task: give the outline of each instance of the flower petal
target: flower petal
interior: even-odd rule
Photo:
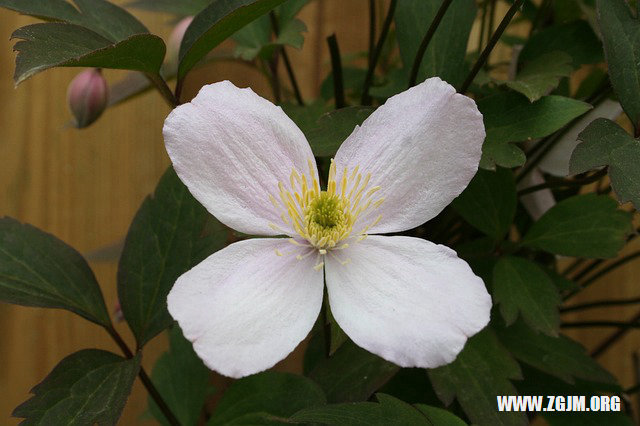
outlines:
[[[250,88],[240,89],[227,81],[204,86],[191,102],[178,107],[167,117],[163,130],[166,148],[177,173],[193,195],[219,220],[232,228],[245,233],[260,235],[275,235],[284,233],[273,229],[268,225],[273,222],[289,235],[295,234],[291,227],[284,225],[279,212],[272,204],[268,195],[279,196],[278,182],[288,183],[293,167],[300,172],[308,172],[310,159],[314,157],[303,133],[280,108],[255,94]],[[317,175],[314,162],[312,171]]]
[[[349,172],[357,166],[363,175],[371,174],[370,187],[381,186],[376,198],[385,197],[380,208],[367,210],[359,220],[365,226],[373,222],[381,214],[381,220],[369,229],[369,233],[397,232],[415,227],[434,217],[463,191],[477,171],[485,132],[481,115],[472,99],[456,93],[454,88],[435,76],[406,91],[392,97],[367,118],[361,127],[357,127],[336,153],[337,179],[339,183],[345,166]]]
[[[304,339],[311,329],[321,309],[323,294],[323,272],[313,268],[317,259],[313,254],[299,261],[293,253],[277,256],[276,249],[283,253],[299,249],[283,239],[252,239],[235,243],[209,257],[179,278],[168,296],[168,308],[170,313],[178,322],[186,338],[192,342],[196,352],[208,367],[230,377],[240,377],[266,370],[284,358]]]
[[[345,265],[330,256],[326,257],[325,272],[331,310],[336,321],[356,344],[402,367],[433,368],[452,362],[463,347],[467,338],[484,328],[490,319],[491,299],[481,279],[474,274],[466,262],[458,258],[455,252],[447,247],[416,238],[399,236],[371,236],[340,253],[351,260]]]

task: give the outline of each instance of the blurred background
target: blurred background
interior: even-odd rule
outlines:
[[[66,105],[66,92],[69,81],[83,69],[57,68],[38,75],[15,88],[12,77],[15,57],[9,37],[14,30],[35,20],[0,9],[0,197],[0,216],[11,216],[52,233],[87,256],[100,284],[109,308],[114,312],[117,306],[116,273],[119,250],[132,218],[145,197],[152,192],[169,163],[163,144],[161,129],[169,108],[157,92],[150,92],[108,110],[94,125],[84,130],[76,130],[67,125],[71,117]],[[101,328],[65,311],[28,308],[0,303],[0,424],[13,425],[19,422],[9,415],[18,404],[28,399],[30,388],[43,379],[62,358],[80,349],[94,347],[120,353],[117,347]],[[288,49],[304,99],[318,98],[321,83],[330,69],[326,38],[335,32],[343,55],[364,53],[368,45],[368,3],[364,0],[314,0],[306,6],[299,17],[308,27],[303,49]],[[271,90],[265,78],[254,69],[240,63],[222,62],[202,67],[189,75],[183,98],[189,100],[201,85],[229,78],[238,86],[250,86],[260,95],[271,99]],[[575,298],[574,303],[605,298],[637,297],[639,293],[640,262],[625,265]],[[639,372],[632,358],[639,351],[640,334],[632,329],[598,359],[627,387],[637,384]],[[122,425],[153,423],[140,418],[146,409],[147,395],[140,382],[136,380],[131,398],[120,421]],[[562,315],[564,320],[628,320],[636,315],[637,307],[592,310],[583,313]],[[568,334],[593,350],[616,330],[611,328],[567,329]],[[169,16],[133,11],[153,33],[167,37],[173,26]],[[165,335],[161,334],[145,347],[143,364],[149,371],[167,343]],[[290,371],[300,371],[299,349],[277,367]],[[511,50],[501,44],[492,54],[491,62],[509,61]],[[529,30],[526,23],[514,22],[506,32],[525,36]],[[499,22],[508,7],[507,2],[497,1],[494,21]],[[125,73],[106,70],[104,74],[110,83],[123,77]],[[134,338],[121,322],[117,329],[132,346]],[[476,47],[480,27],[475,25],[469,44],[470,50]],[[386,11],[386,3],[380,0],[378,17],[382,20]],[[223,44],[217,49],[231,51],[232,44]],[[571,83],[576,85],[582,73],[576,72]],[[640,248],[637,240],[625,252]]]

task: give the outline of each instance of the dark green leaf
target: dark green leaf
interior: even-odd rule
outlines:
[[[519,313],[527,324],[534,329],[549,335],[557,335],[559,324],[559,318],[558,305],[560,301],[559,293],[553,282],[548,276],[537,264],[522,258],[506,256],[501,258],[494,267],[493,276],[493,292],[494,302],[499,303],[502,315],[508,325],[514,323]]]
[[[160,356],[153,368],[152,375],[152,381],[167,404],[183,426],[196,426],[210,389],[209,380],[209,371],[195,353],[190,342],[184,338],[178,325],[174,324],[169,333],[169,350]],[[168,425],[166,418],[150,396],[148,402],[151,413],[159,423]]]
[[[143,345],[173,322],[166,309],[166,296],[178,277],[217,250],[225,246],[228,230],[207,213],[207,211],[191,195],[171,167],[161,179],[153,196],[146,199],[137,213],[129,230],[119,264],[118,275],[118,293],[124,316],[135,336],[139,346]]]
[[[568,23],[549,27],[534,34],[529,40],[523,49],[519,57],[520,62],[531,61],[544,55],[555,51],[559,51],[567,53],[573,58],[573,66],[576,68],[583,64],[592,64],[602,62],[604,59],[600,41],[595,34],[587,22],[581,20]]]
[[[47,23],[25,26],[15,31],[11,37],[21,39],[14,45],[14,50],[18,51],[14,79],[17,84],[39,72],[54,67],[93,67],[123,69],[154,73],[158,72],[162,63],[165,52],[165,46],[161,38],[148,34],[139,34],[115,43],[92,31],[78,25],[61,23]]]
[[[173,14],[180,17],[193,16],[200,12],[211,3],[211,0],[141,0],[134,0],[126,5],[130,7],[156,12],[163,12]]]
[[[570,163],[570,173],[582,173],[599,166],[607,166],[612,188],[621,202],[631,201],[637,209],[640,209],[640,165],[637,161],[640,157],[640,141],[632,137],[623,129],[612,121],[602,118],[594,121],[577,136],[582,142],[574,149]]]
[[[640,22],[632,14],[625,0],[597,0],[598,21],[600,25],[610,78],[611,82],[624,110],[636,128],[640,128]]]
[[[323,389],[329,402],[350,402],[367,400],[372,394],[389,380],[398,371],[399,367],[376,356],[357,346],[351,340],[343,343],[331,358],[321,360],[308,375],[312,379]]]
[[[534,332],[521,321],[519,321],[509,327],[496,329],[498,336],[503,345],[519,360],[531,366],[561,379],[569,383],[574,383],[576,378],[611,384],[615,383],[614,377],[600,366],[597,362],[588,355],[580,344],[564,336],[552,337]]]
[[[512,92],[504,92],[481,99],[477,104],[480,111],[483,115],[487,135],[483,147],[483,154],[480,165],[484,169],[494,169],[496,164],[509,168],[522,165],[525,161],[525,156],[521,149],[511,143],[544,137],[558,130],[571,121],[591,109],[589,104],[572,99],[559,96],[546,96],[531,104],[525,96]]]
[[[383,394],[377,394],[378,403],[368,402],[347,403],[328,405],[321,407],[305,409],[294,414],[290,419],[299,422],[318,423],[331,426],[384,426],[393,424],[398,425],[425,425],[429,426],[438,425],[445,425],[445,423],[433,423],[427,414],[396,398]]]
[[[334,156],[337,150],[345,139],[354,131],[355,127],[360,125],[374,110],[374,108],[368,107],[352,106],[333,111],[322,115],[317,121],[315,126],[305,134],[315,156],[327,157]]]
[[[419,403],[426,403],[432,405],[440,405],[440,402],[434,391],[427,375],[426,370],[419,368],[403,368],[398,371],[396,375],[383,386],[378,392],[393,396],[404,401],[412,404]]]
[[[515,181],[510,170],[500,168],[495,172],[480,169],[461,195],[453,201],[452,206],[467,222],[482,232],[490,236],[496,240],[500,240],[508,230],[512,222],[515,213],[517,202]]]
[[[423,57],[418,75],[418,83],[429,77],[438,76],[454,86],[459,86],[466,76],[465,59],[470,32],[476,15],[477,9],[473,0],[456,0],[450,5],[430,43]],[[394,17],[396,23],[398,44],[403,65],[408,75],[412,67],[418,49],[422,40],[442,3],[442,0],[403,0],[398,3]]]
[[[572,197],[560,202],[543,215],[531,228],[522,240],[523,245],[544,250],[552,253],[566,256],[589,257],[615,257],[626,241],[625,236],[631,232],[631,214],[617,209],[617,203],[609,197],[592,194],[585,194]]]
[[[195,17],[185,34],[180,49],[180,62],[178,70],[178,79],[182,80],[188,72],[216,46],[243,27],[285,1],[286,0],[215,0]]]
[[[528,97],[531,102],[535,101],[546,95],[558,86],[562,77],[568,77],[571,73],[573,69],[571,65],[572,59],[569,55],[563,52],[556,51],[542,55],[527,63],[517,75],[515,80],[506,82],[508,87],[523,94]]]
[[[430,421],[433,426],[466,426],[466,423],[461,419],[450,412],[444,409],[436,407],[426,405],[422,404],[415,404],[415,407],[423,413]]]
[[[87,349],[75,353],[62,360],[43,381],[32,389],[34,396],[15,409],[12,416],[26,418],[21,424],[28,425],[91,425],[96,424],[103,426],[116,424],[128,397],[134,380],[138,372],[140,361],[140,356],[127,360],[109,352],[95,349]]]
[[[342,71],[343,87],[346,96],[356,99],[361,96],[362,87],[367,74],[367,70],[363,68],[359,68],[351,66],[343,66]],[[329,100],[334,98],[334,78],[333,73],[329,73],[321,84],[320,93],[322,99]],[[403,74],[402,79],[402,90],[406,90],[406,78]]]
[[[632,418],[623,412],[574,412],[570,413],[556,412],[542,414],[550,426],[600,426],[604,425],[609,426],[632,426],[636,424]],[[589,402],[585,399],[585,406],[589,408]]]
[[[496,395],[516,395],[516,391],[509,379],[517,379],[522,376],[518,365],[501,345],[491,330],[485,330],[469,339],[465,347],[454,362],[448,365],[428,371],[429,376],[440,399],[448,405],[456,398],[472,422],[482,426],[513,425],[527,425],[527,419],[524,413],[510,412],[498,412],[496,405]]]
[[[10,303],[31,306],[67,309],[91,321],[104,326],[109,326],[111,322],[100,289],[93,273],[81,255],[71,247],[55,237],[32,226],[20,223],[13,219],[6,217],[0,220],[0,300]]]
[[[74,0],[74,5],[64,0],[0,0],[0,6],[42,19],[58,21],[78,25],[90,30],[113,42],[121,41],[137,34],[149,33],[146,27],[125,10],[105,0]]]
[[[209,426],[235,424],[252,424],[240,418],[251,414],[266,413],[274,416],[287,417],[305,408],[320,406],[326,404],[326,400],[322,391],[317,385],[307,378],[292,374],[269,371],[241,379],[235,382],[228,388],[219,402],[213,415],[208,423]]]

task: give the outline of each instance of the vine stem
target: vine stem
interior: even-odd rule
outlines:
[[[490,54],[512,19],[525,0],[516,0],[507,12],[493,35],[488,42],[485,48],[480,55],[474,66],[459,90],[460,93],[465,93],[468,89],[475,78],[477,74],[487,61]]]
[[[604,168],[603,169],[593,174],[582,179],[566,180],[547,182],[522,189],[518,191],[517,195],[521,196],[535,192],[540,190],[547,189],[563,187],[568,187],[581,186],[598,181],[599,180],[606,175],[608,169]]]
[[[370,105],[371,99],[369,92],[373,79],[374,72],[382,50],[392,22],[397,2],[397,0],[391,0],[386,17],[385,18],[377,44],[373,54],[371,57],[362,91],[361,104],[364,105]]]
[[[640,311],[632,319],[625,323],[624,322],[625,326],[613,333],[592,351],[591,356],[596,358],[602,354],[616,342],[627,334],[629,330],[634,328],[638,328],[638,323],[640,320]]]
[[[636,304],[640,304],[640,297],[635,298],[623,299],[615,299],[603,300],[564,307],[560,308],[560,312],[564,313],[604,307],[621,306]]]
[[[623,257],[603,268],[584,280],[584,282],[580,285],[584,288],[590,285],[603,276],[607,274],[621,266],[639,257],[640,257],[640,249]]]
[[[304,106],[304,102],[292,67],[287,53],[284,44],[280,50],[284,65],[287,73],[295,96],[297,101],[300,106]],[[279,26],[277,18],[275,14],[272,10],[269,15],[274,33],[277,37],[279,34]]]
[[[171,426],[180,426],[180,423],[154,385],[143,367],[141,365],[140,367],[138,375],[140,379],[150,395],[161,411]],[[106,330],[128,359],[135,357],[133,353],[120,335],[111,324]]]
[[[177,98],[168,86],[166,82],[159,74],[153,73],[146,73],[145,75],[149,80],[157,89],[162,96],[171,108],[175,108],[179,103]]]
[[[332,34],[331,36],[327,37],[327,41],[330,53],[333,78],[334,94],[336,109],[342,108],[346,106],[343,82],[341,59],[339,47],[337,41],[336,35]]]
[[[443,1],[425,35],[422,40],[417,52],[411,69],[409,81],[409,88],[415,85],[422,60],[430,42],[432,39],[438,27],[447,11],[453,0],[443,0]]]

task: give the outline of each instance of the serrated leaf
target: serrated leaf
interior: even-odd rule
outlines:
[[[568,77],[571,73],[573,69],[571,65],[572,59],[569,55],[563,52],[556,51],[539,56],[524,66],[513,81],[507,81],[506,84],[510,88],[523,94],[532,102],[533,102],[548,94],[557,87],[562,77]]]
[[[515,180],[511,171],[506,169],[499,168],[494,172],[480,169],[461,195],[453,201],[452,206],[467,222],[482,232],[490,236],[495,240],[500,240],[508,230],[513,220],[517,204]]]
[[[124,407],[140,365],[140,356],[127,360],[110,352],[94,349],[87,349],[75,353],[62,360],[43,381],[32,389],[33,397],[14,409],[13,416],[26,419],[20,424],[29,425],[33,424],[46,425],[83,425],[96,424],[103,426],[116,424]]]
[[[590,124],[578,135],[578,139],[584,142],[577,145],[571,156],[570,173],[583,173],[596,167],[607,166],[611,185],[621,203],[629,201],[633,203],[636,209],[640,209],[640,165],[637,161],[640,157],[640,140],[632,138],[627,132],[614,122],[607,119],[601,118],[595,120]]]
[[[178,325],[174,324],[169,333],[169,350],[159,357],[152,371],[152,381],[164,400],[183,426],[196,426],[210,390],[209,379],[210,372],[195,353],[191,343],[184,338]],[[160,424],[168,425],[166,418],[153,399],[149,396],[148,401],[150,412]]]
[[[633,15],[627,4],[624,0],[597,0],[597,12],[599,25],[601,30],[611,83],[624,110],[637,130],[640,126],[640,22]]]
[[[561,300],[557,289],[550,278],[537,264],[522,258],[507,256],[501,258],[494,267],[493,276],[493,292],[494,302],[499,303],[501,313],[507,325],[513,324],[517,318],[519,314],[530,327],[549,335],[557,335],[560,320],[558,306]]]
[[[152,73],[158,73],[165,54],[165,45],[161,38],[148,34],[138,34],[118,42],[113,42],[86,28],[74,24],[58,23],[46,23],[29,25],[18,29],[13,33],[12,38],[22,39],[14,45],[14,50],[18,51],[14,81],[18,84],[37,73],[53,67],[91,67],[123,69]]]
[[[334,156],[341,144],[354,130],[358,126],[375,110],[371,107],[350,106],[324,114],[318,118],[315,126],[305,133],[305,134],[315,156],[328,157]]]
[[[328,405],[321,407],[306,409],[300,411],[291,416],[291,420],[296,422],[315,423],[332,426],[377,426],[381,426],[393,424],[402,425],[425,425],[432,426],[445,425],[445,423],[433,423],[428,414],[400,400],[386,394],[376,394],[379,403],[369,402],[348,403]]]
[[[180,61],[178,69],[178,81],[182,80],[188,72],[215,47],[244,26],[263,15],[286,0],[216,0],[194,17],[183,38],[180,50]]]
[[[200,12],[211,3],[211,0],[182,0],[178,1],[174,0],[136,0],[125,4],[129,7],[156,12],[163,12],[172,14],[180,17],[193,16]]]
[[[559,96],[546,96],[532,103],[525,97],[519,94],[511,92],[503,92],[482,99],[477,102],[478,107],[484,118],[486,134],[480,166],[485,169],[495,169],[496,164],[508,168],[523,165],[526,159],[521,149],[517,147],[513,143],[547,136],[558,130],[571,121],[591,109],[589,104],[572,99]]]
[[[399,367],[374,355],[359,347],[350,341],[345,341],[331,357],[318,362],[308,376],[317,383],[324,391],[329,402],[347,402],[367,400],[372,394],[394,376]]]
[[[551,52],[558,51],[564,52],[572,57],[574,69],[584,64],[592,64],[602,62],[604,59],[600,41],[586,21],[578,20],[569,23],[553,26],[543,29],[536,33],[528,40],[519,57],[519,60],[524,62],[533,60]]]
[[[147,28],[127,11],[114,4],[104,0],[74,0],[72,4],[64,0],[0,0],[0,6],[28,15],[47,20],[59,21],[84,27],[113,42],[124,40],[134,35],[148,33]]]
[[[208,214],[205,208],[195,200],[170,167],[160,180],[153,197],[148,197],[138,211],[128,232],[118,269],[118,294],[124,315],[140,347],[161,331],[173,322],[166,309],[166,296],[178,277],[193,267],[209,255],[225,246],[227,237],[227,229]]]
[[[509,379],[516,379],[521,378],[521,372],[518,365],[501,345],[491,330],[487,329],[468,339],[465,347],[452,364],[427,371],[436,392],[441,400],[448,405],[456,398],[471,421],[481,426],[514,425],[527,425],[527,418],[524,413],[510,412],[498,412],[496,406],[496,395],[517,395],[516,390]]]
[[[575,196],[561,201],[544,214],[530,229],[522,240],[523,245],[547,251],[558,255],[582,257],[607,258],[615,257],[620,249],[626,244],[626,236],[632,231],[631,215],[627,212],[618,209],[615,200],[603,195],[586,194]]]
[[[248,415],[265,414],[281,417],[288,417],[300,410],[310,407],[320,406],[326,404],[326,399],[321,389],[312,381],[305,377],[288,373],[269,371],[240,379],[235,382],[226,390],[218,404],[208,424],[209,426],[233,424],[257,424],[240,418]]]
[[[27,224],[22,224],[10,217],[0,218],[0,300],[20,305],[66,309],[100,325],[109,326],[111,322],[98,284],[94,275],[86,261],[77,251],[54,236]]]
[[[533,367],[573,384],[576,378],[604,383],[615,384],[615,378],[586,353],[584,347],[578,343],[565,336],[553,337],[533,332],[531,328],[526,326],[521,320],[510,326],[496,329],[497,336],[505,347],[519,360]]]
[[[429,77],[438,76],[454,86],[459,86],[466,76],[465,59],[467,44],[473,23],[476,16],[477,9],[474,0],[456,0],[449,7],[431,41],[425,53],[421,63],[417,81],[420,82]],[[417,52],[422,40],[442,3],[440,0],[404,0],[397,3],[395,17],[397,36],[399,49],[406,75],[410,72]]]

